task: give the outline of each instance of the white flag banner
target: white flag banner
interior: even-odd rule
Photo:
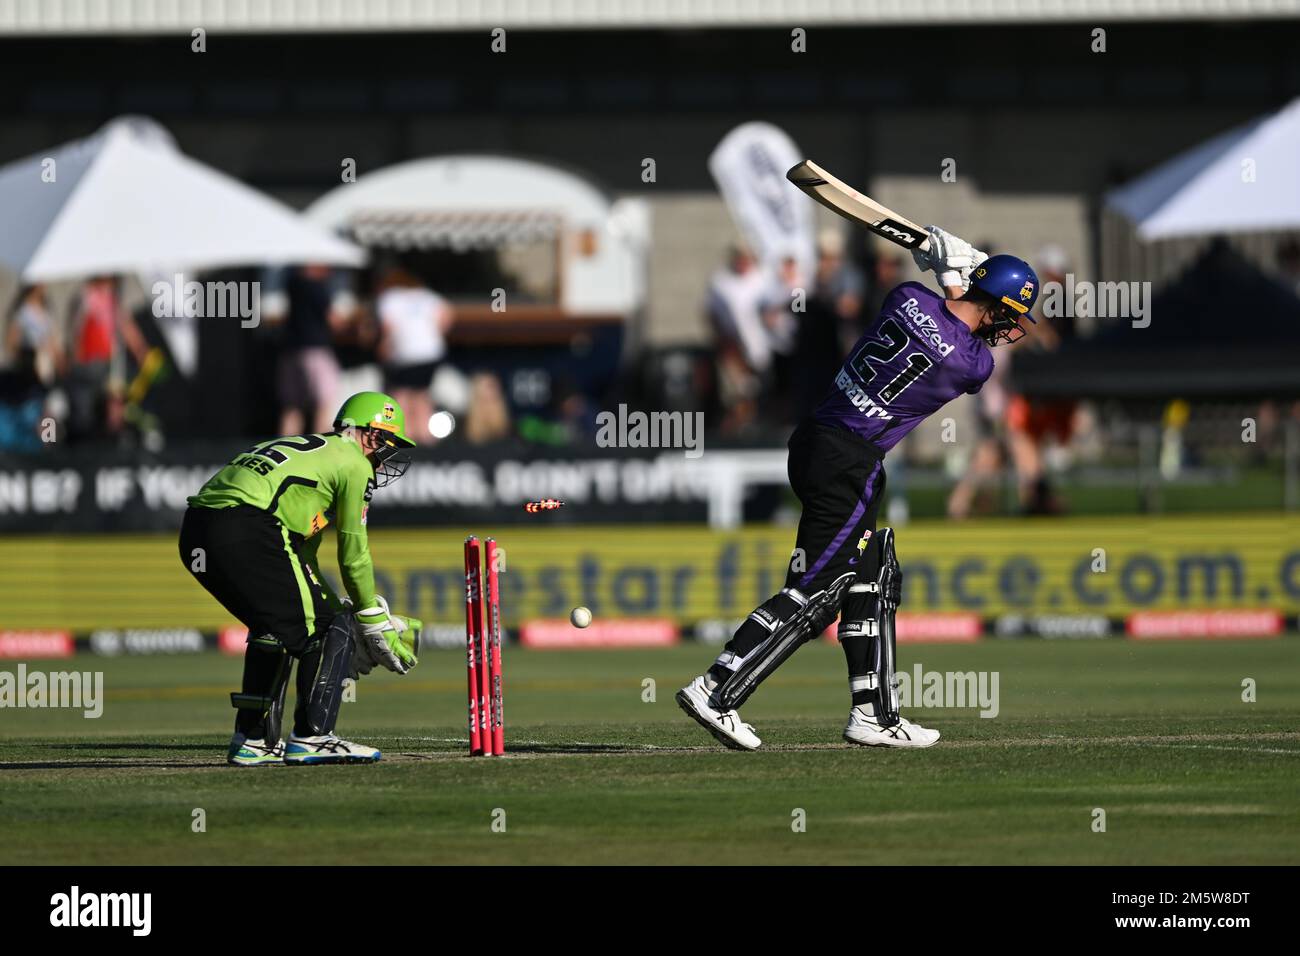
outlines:
[[[792,256],[799,263],[801,275],[810,275],[814,249],[812,204],[786,177],[786,171],[803,159],[795,144],[783,130],[769,123],[749,122],[734,128],[721,141],[710,156],[709,167],[732,216],[743,236],[767,271],[772,274],[782,259]]]

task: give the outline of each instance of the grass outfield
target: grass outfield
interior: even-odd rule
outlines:
[[[869,863],[1296,864],[1300,856],[1300,638],[1284,640],[1155,644],[1028,641],[902,648],[902,665],[937,670],[1000,672],[1000,714],[987,720],[966,709],[911,711],[945,733],[937,747],[910,753],[851,748],[839,740],[847,704],[842,655],[834,645],[805,647],[744,710],[765,740],[765,750],[746,755],[721,749],[674,705],[673,692],[709,660],[710,650],[693,645],[663,651],[529,652],[509,648],[506,663],[507,759],[464,757],[464,657],[452,651],[429,652],[409,677],[379,674],[360,681],[357,702],[344,704],[340,731],[385,750],[378,766],[235,769],[222,764],[232,715],[226,696],[237,682],[241,662],[221,655],[77,659],[28,665],[42,670],[103,669],[107,703],[97,721],[66,711],[0,709],[0,864],[19,863]],[[1241,702],[1244,678],[1258,681],[1258,703]],[[1092,832],[1094,807],[1106,810],[1106,833]],[[206,811],[206,833],[190,830],[195,808]],[[656,701],[642,701],[645,679],[656,681]],[[805,833],[791,827],[798,809],[806,815]]]

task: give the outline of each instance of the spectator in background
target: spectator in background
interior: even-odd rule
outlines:
[[[428,422],[434,410],[430,390],[435,372],[446,355],[445,337],[452,323],[452,309],[446,301],[426,287],[415,277],[401,268],[389,268],[381,281],[375,307],[380,323],[379,357],[383,365],[385,390],[405,409],[411,436],[421,444],[433,442]]]
[[[5,351],[10,360],[8,368],[0,372],[0,451],[36,451],[42,446],[39,433],[42,418],[46,415],[48,392],[66,373],[66,359],[47,307],[43,285],[36,285],[23,290],[5,331]]]
[[[833,380],[845,358],[844,329],[857,330],[863,301],[863,278],[860,271],[845,260],[843,238],[838,231],[829,230],[820,234],[817,241],[817,261],[805,312],[800,317],[794,359],[795,399],[795,420],[801,419],[811,412],[822,399],[828,382]]]
[[[6,330],[6,352],[12,359],[13,371],[22,381],[48,389],[67,374],[66,354],[48,309],[44,285],[36,284],[23,291]]]
[[[772,360],[771,334],[762,314],[771,296],[771,286],[749,249],[741,243],[729,249],[727,265],[713,274],[708,289],[706,309],[715,337],[719,397],[723,411],[722,429],[726,434],[741,431],[756,423],[757,401]]]
[[[799,318],[806,305],[806,281],[795,258],[786,256],[780,263],[777,274],[770,290],[762,305],[764,322],[770,336],[772,355],[770,386],[766,391],[762,412],[765,420],[787,424],[794,423],[794,393],[797,386],[795,356],[798,340]],[[800,311],[796,312],[796,294],[799,294]]]
[[[286,284],[288,302],[277,372],[277,388],[281,409],[280,433],[286,435],[300,434],[309,429],[315,433],[332,431],[332,415],[338,405],[340,370],[332,345],[333,337],[346,327],[349,318],[343,301],[337,301],[330,268],[320,264],[310,264],[293,270]]]
[[[1028,514],[1056,514],[1063,509],[1048,480],[1044,452],[1048,438],[1054,438],[1059,445],[1066,446],[1073,436],[1078,403],[1072,400],[1041,400],[1013,394],[1007,404],[1008,444],[1017,474],[1017,490],[1021,512]],[[1026,336],[1012,347],[1011,362],[1020,348],[1054,351],[1065,341],[1075,337],[1073,317],[1058,316],[1048,317],[1043,313],[1043,304],[1049,297],[1040,295],[1036,307],[1038,318],[1034,336]],[[1040,250],[1036,257],[1039,277],[1044,287],[1051,283],[1064,283],[1070,266],[1067,254],[1060,246],[1050,245]]]
[[[505,439],[511,435],[511,429],[509,413],[500,379],[494,374],[487,372],[480,372],[472,375],[469,400],[465,415],[464,436],[469,443],[477,445]]]
[[[950,494],[947,505],[948,516],[956,520],[965,519],[976,511],[980,492],[994,484],[1004,468],[1007,442],[1007,411],[1011,396],[1007,374],[1010,366],[1009,349],[993,350],[994,365],[992,374],[978,393],[970,399],[975,408],[972,423],[975,445],[965,470]],[[977,510],[991,510],[986,504]]]
[[[124,424],[126,368],[119,342],[124,345],[138,368],[143,367],[148,351],[147,343],[131,315],[120,303],[118,281],[109,275],[89,279],[83,286],[74,313],[73,326],[76,343],[73,363],[69,377],[70,430],[73,436],[102,437],[118,433]]]

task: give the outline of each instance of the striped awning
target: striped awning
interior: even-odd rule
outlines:
[[[456,211],[389,211],[363,212],[352,217],[349,226],[355,240],[365,246],[380,246],[402,250],[413,249],[447,248],[457,251],[498,248],[509,245],[519,245],[555,239],[561,231],[562,219],[558,213],[543,210],[481,211],[460,210]]]

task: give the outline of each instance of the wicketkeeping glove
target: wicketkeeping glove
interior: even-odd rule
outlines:
[[[356,612],[356,620],[358,629],[357,652],[356,657],[367,657],[370,663],[381,665],[399,674],[405,674],[418,663],[414,649],[418,644],[419,627],[412,629],[409,621],[421,626],[419,621],[390,614],[386,601],[381,597],[376,597],[376,606]],[[368,673],[370,668],[361,669],[354,658],[354,669],[361,673]]]
[[[401,615],[392,615],[396,620],[404,624],[405,628],[401,630],[399,635],[403,644],[409,651],[414,662],[418,654],[422,632],[423,624],[420,619]]]

